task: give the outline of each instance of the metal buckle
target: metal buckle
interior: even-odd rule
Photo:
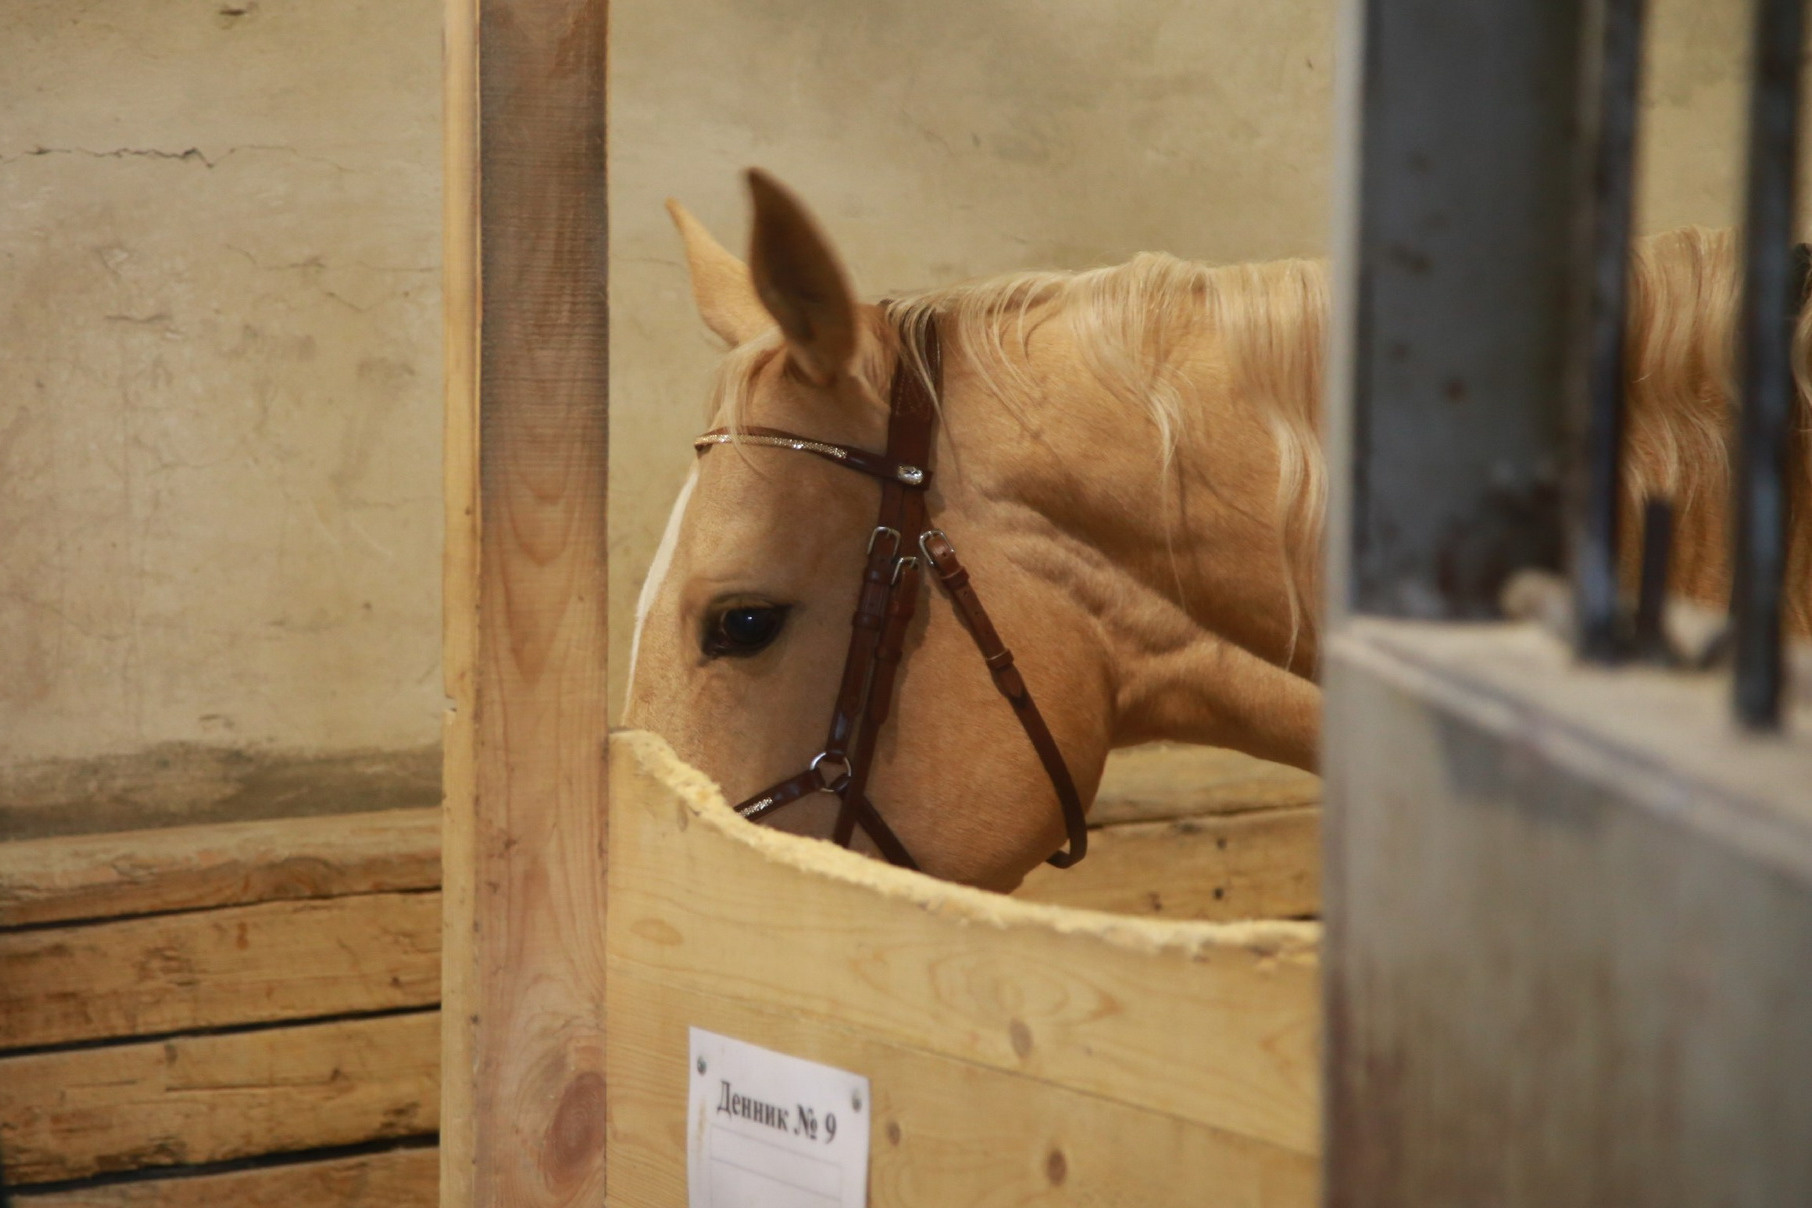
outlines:
[[[853,769],[847,757],[842,755],[833,755],[829,750],[820,753],[811,760],[808,769],[816,773],[820,781],[820,791],[836,794],[846,787],[853,775]],[[842,772],[834,781],[828,778],[820,766],[827,758],[842,766]]]
[[[919,563],[919,558],[909,556],[895,560],[891,584],[897,586],[907,565],[911,564],[915,566]]]
[[[933,536],[941,537],[951,548],[954,553],[954,545],[942,529],[931,529],[919,534],[918,545],[927,564],[935,567],[936,561],[930,554],[926,546],[927,539]]]
[[[903,540],[901,533],[890,526],[880,525],[872,531],[868,542],[866,552],[871,555],[881,535],[886,534],[891,536],[893,544],[892,553],[896,555]]]

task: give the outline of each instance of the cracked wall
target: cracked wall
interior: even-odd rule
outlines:
[[[620,708],[635,599],[691,453],[717,351],[694,317],[678,246],[659,202],[676,195],[734,249],[745,245],[747,224],[737,171],[754,162],[796,186],[829,225],[866,297],[1016,268],[1089,268],[1151,249],[1220,262],[1323,253],[1328,245],[1332,176],[1332,56],[1337,0],[1175,0],[836,4],[821,0],[622,0],[612,12],[612,706]],[[1650,231],[1690,223],[1728,225],[1736,214],[1748,5],[1743,0],[1654,0],[1639,222]]]
[[[119,756],[181,743],[306,752],[420,748],[438,739],[440,631],[439,3],[435,0],[7,0],[0,16],[0,420],[0,758],[6,765]]]

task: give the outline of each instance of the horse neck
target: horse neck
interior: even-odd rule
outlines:
[[[1303,524],[1305,491],[1318,514],[1320,476],[1280,456],[1280,432],[1307,452],[1318,372],[1281,374],[1240,361],[1253,344],[1199,320],[1188,329],[1154,341],[1162,363],[1147,367],[1137,384],[1089,343],[1087,326],[1048,323],[1031,342],[1022,389],[1003,399],[998,378],[961,348],[951,357],[946,405],[971,503],[1028,510],[1046,547],[1029,557],[1059,589],[1096,611],[1116,686],[1116,744],[1159,739],[1216,743],[1307,767],[1313,761],[1319,694],[1307,677],[1315,659],[1312,562],[1319,517]],[[1272,316],[1266,335],[1273,347],[1301,339],[1319,348],[1320,318],[1305,311],[1293,325]],[[1254,391],[1277,388],[1288,379],[1308,393],[1280,408]],[[1161,410],[1149,409],[1134,387],[1163,394]],[[1292,506],[1279,508],[1280,483]]]

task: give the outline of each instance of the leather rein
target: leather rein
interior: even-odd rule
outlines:
[[[927,566],[974,641],[999,691],[1012,707],[1056,792],[1064,817],[1069,847],[1048,857],[1049,864],[1067,869],[1087,854],[1087,831],[1083,805],[1059,748],[946,534],[930,526],[926,495],[942,374],[941,347],[934,319],[926,319],[915,335],[902,331],[902,353],[891,378],[887,446],[883,454],[769,428],[713,429],[694,440],[699,455],[721,444],[758,445],[807,453],[879,480],[882,488],[878,518],[868,540],[862,584],[852,622],[850,641],[824,747],[804,769],[736,805],[737,814],[754,822],[815,792],[829,793],[841,801],[832,838],[848,848],[859,825],[890,863],[915,870],[920,866],[866,795],[878,737],[890,713],[899,666]],[[919,373],[904,350],[915,346],[925,373]]]

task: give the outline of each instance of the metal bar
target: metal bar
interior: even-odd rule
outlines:
[[[1583,182],[1578,98],[1584,0],[1461,5],[1448,0],[1364,0],[1366,17],[1359,103],[1363,152],[1356,199],[1357,274],[1348,310],[1350,371],[1332,383],[1333,430],[1351,444],[1350,476],[1335,486],[1348,514],[1334,518],[1334,540],[1352,542],[1333,610],[1448,620],[1496,616],[1500,586],[1517,569],[1562,567],[1564,535],[1561,472],[1566,442],[1564,366],[1576,282],[1577,202]]]
[[[1740,723],[1753,730],[1779,729],[1783,689],[1782,618],[1787,542],[1789,428],[1795,389],[1790,355],[1799,284],[1792,268],[1804,0],[1757,0],[1750,117],[1742,311],[1742,359],[1733,564],[1732,620],[1735,651],[1735,708]]]
[[[1568,376],[1575,414],[1582,413],[1584,451],[1580,467],[1573,534],[1574,584],[1579,656],[1591,661],[1614,662],[1629,650],[1620,593],[1619,527],[1624,410],[1626,302],[1645,0],[1600,0],[1596,54],[1586,51],[1584,95],[1591,192],[1582,210],[1582,259],[1589,265]]]

